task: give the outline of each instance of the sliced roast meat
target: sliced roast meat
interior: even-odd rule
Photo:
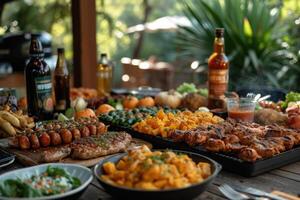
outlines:
[[[124,132],[108,132],[108,133],[101,135],[97,136],[93,136],[82,138],[79,139],[74,141],[71,145],[72,153],[71,152],[71,157],[75,159],[89,159],[93,158],[107,155],[124,151],[126,148],[130,143],[132,138],[131,137],[128,133]]]

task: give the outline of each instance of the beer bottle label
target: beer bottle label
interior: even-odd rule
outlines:
[[[228,80],[228,69],[222,69],[224,70],[216,69],[210,69],[209,72],[209,93],[211,97],[222,97],[227,90]]]
[[[40,110],[44,110],[47,112],[52,112],[53,110],[53,106],[52,91],[52,87],[51,76],[44,76],[42,77],[37,77],[35,78],[36,94],[37,92],[38,107]]]

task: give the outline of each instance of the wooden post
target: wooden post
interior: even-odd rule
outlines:
[[[74,87],[87,87],[96,88],[96,72],[97,60],[96,37],[96,9],[95,0],[72,0],[72,18],[73,40],[73,49],[74,83]]]

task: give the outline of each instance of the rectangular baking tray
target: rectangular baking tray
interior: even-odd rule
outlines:
[[[213,159],[222,165],[225,170],[247,177],[252,177],[281,167],[295,162],[300,161],[300,146],[294,148],[276,155],[270,158],[258,160],[254,162],[247,162],[233,156],[221,153],[216,153],[210,152],[204,149],[199,146],[195,147],[191,147],[184,143],[179,143],[175,142],[170,139],[159,137],[161,136],[156,136],[140,133],[129,128],[120,126],[110,125],[109,128],[110,130],[119,131],[125,131],[132,135],[132,137],[141,139],[152,143],[154,148],[167,148],[181,150],[189,151],[200,154],[204,155]]]

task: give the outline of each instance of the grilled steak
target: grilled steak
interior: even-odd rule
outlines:
[[[41,163],[48,162],[55,162],[60,160],[64,158],[69,156],[71,152],[71,148],[67,145],[66,146],[46,148],[47,149],[38,149],[41,153],[40,161]]]
[[[120,151],[124,151],[131,141],[131,136],[125,132],[106,132],[108,133],[98,136],[93,136],[79,139],[74,141],[71,145],[72,153],[71,152],[71,157],[77,159],[88,159],[120,152]]]

